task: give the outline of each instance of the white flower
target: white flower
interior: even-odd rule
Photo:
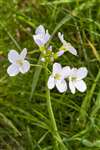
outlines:
[[[39,26],[38,26],[35,32],[35,35],[33,35],[33,38],[35,42],[39,47],[44,46],[44,44],[46,44],[50,38],[50,34],[49,34],[47,29],[45,32],[45,28],[41,25]]]
[[[70,67],[66,67],[68,66],[62,68],[60,64],[58,63],[54,63],[53,66],[53,71],[48,80],[48,83],[47,84],[49,89],[52,89],[56,86],[59,92],[62,93],[66,91],[67,89],[67,84],[65,80],[64,79],[68,77],[70,73]]]
[[[64,40],[64,35],[59,32],[58,35],[58,36],[60,40],[63,45],[64,50],[66,51],[66,50],[70,52],[71,53],[76,56],[77,54],[77,52],[75,48],[69,43]],[[61,50],[63,50],[62,48]]]
[[[18,74],[20,72],[24,74],[25,73],[30,69],[30,65],[28,61],[26,60],[25,59],[25,58],[27,54],[27,50],[25,47],[19,55],[18,52],[15,50],[10,50],[10,52],[8,54],[8,59],[12,64],[8,67],[7,72],[9,75],[10,76],[14,76]]]
[[[80,91],[80,92],[84,92],[87,88],[87,87],[84,81],[83,82],[83,78],[85,78],[86,77],[88,72],[86,68],[84,67],[82,67],[78,69],[74,68],[70,71],[69,82],[69,87],[72,93],[75,94],[75,91],[76,89]]]

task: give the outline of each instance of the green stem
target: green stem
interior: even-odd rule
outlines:
[[[60,150],[59,149],[62,150],[68,150],[63,143],[61,138],[58,132],[58,131],[55,119],[52,107],[51,103],[50,94],[50,90],[47,88],[46,87],[46,91],[47,103],[48,111],[51,122],[51,124],[53,132],[52,133],[55,140],[55,144],[56,150]],[[48,74],[47,68],[46,70],[45,68],[46,82],[46,86],[47,86]],[[58,143],[58,141],[60,145],[59,146],[61,146],[61,149],[60,147],[58,148]]]
[[[47,87],[46,91],[47,97],[47,104],[49,116],[50,116],[51,124],[53,132],[52,132],[55,139],[56,139],[56,138],[57,134],[57,128],[54,116],[51,103],[50,94],[50,92]],[[57,140],[55,140],[55,149],[58,150],[58,144]]]

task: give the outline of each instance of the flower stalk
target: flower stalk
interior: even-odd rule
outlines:
[[[53,131],[52,134],[55,140],[55,146],[56,150],[59,150],[60,145],[61,146],[60,150],[69,150],[65,147],[64,143],[63,143],[61,138],[58,132],[58,131],[55,119],[52,107],[50,95],[50,91],[47,86],[48,74],[48,73],[47,69],[45,69],[46,83],[46,91],[47,105],[49,115],[51,122],[51,126]]]

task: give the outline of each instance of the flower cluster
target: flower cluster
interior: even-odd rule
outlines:
[[[37,28],[35,32],[35,35],[33,35],[33,38],[35,42],[39,47],[40,50],[42,54],[41,57],[41,61],[46,62],[50,62],[50,61],[52,62],[56,59],[64,54],[64,52],[65,52],[67,51],[76,56],[77,54],[77,52],[75,48],[69,43],[64,40],[64,35],[59,32],[58,34],[58,38],[59,38],[62,44],[62,45],[59,49],[59,51],[55,53],[53,52],[52,51],[52,46],[49,46],[46,50],[45,44],[50,40],[51,36],[48,32],[48,30],[45,31],[45,28],[41,25],[38,27]]]
[[[70,66],[68,66],[62,67],[61,64],[57,63],[54,63],[53,65],[53,69],[52,73],[49,78],[48,81],[47,85],[49,89],[53,89],[56,86],[59,92],[62,93],[68,90],[68,86],[69,88],[73,94],[75,93],[76,89],[80,91],[80,92],[84,92],[86,89],[87,88],[85,83],[83,80],[87,75],[88,72],[86,68],[84,67],[78,68],[80,69],[74,68],[70,68]],[[76,56],[77,56],[77,52],[75,48],[69,43],[64,39],[64,34],[60,33],[59,31],[58,36],[58,37],[62,44],[62,45],[57,52],[53,52],[52,47],[52,45],[46,46],[47,42],[51,39],[51,35],[49,34],[48,30],[44,30],[46,29],[41,25],[39,26],[38,26],[35,32],[35,35],[33,35],[33,38],[35,42],[38,46],[41,53],[41,61],[49,63],[50,62],[54,62],[57,58],[61,56],[67,51]],[[10,76],[14,76],[18,74],[20,72],[23,74],[29,71],[30,67],[30,63],[26,60],[27,50],[25,47],[20,54],[15,50],[10,50],[10,52],[8,54],[8,60],[10,61],[11,65],[8,67],[7,72],[9,75]]]
[[[68,66],[62,68],[62,66],[58,63],[54,63],[53,65],[53,69],[52,73],[49,78],[48,80],[48,84],[47,84],[49,89],[53,89],[56,86],[59,92],[63,93],[63,92],[67,91],[67,85],[66,78],[69,83],[69,87],[72,93],[75,94],[75,91],[76,89],[80,91],[80,92],[84,92],[86,89],[87,88],[85,82],[84,83],[83,78],[85,78],[86,77],[88,72],[86,68],[84,67],[78,68],[80,69],[74,68],[72,68],[72,69]]]

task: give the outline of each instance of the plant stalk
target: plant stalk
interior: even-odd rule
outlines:
[[[68,150],[66,146],[65,148],[65,146],[58,132],[58,131],[55,119],[52,107],[51,102],[50,95],[50,91],[47,86],[48,74],[47,68],[46,70],[45,68],[46,82],[46,90],[47,104],[48,111],[51,122],[51,124],[53,132],[52,133],[55,140],[55,144],[56,150]]]

